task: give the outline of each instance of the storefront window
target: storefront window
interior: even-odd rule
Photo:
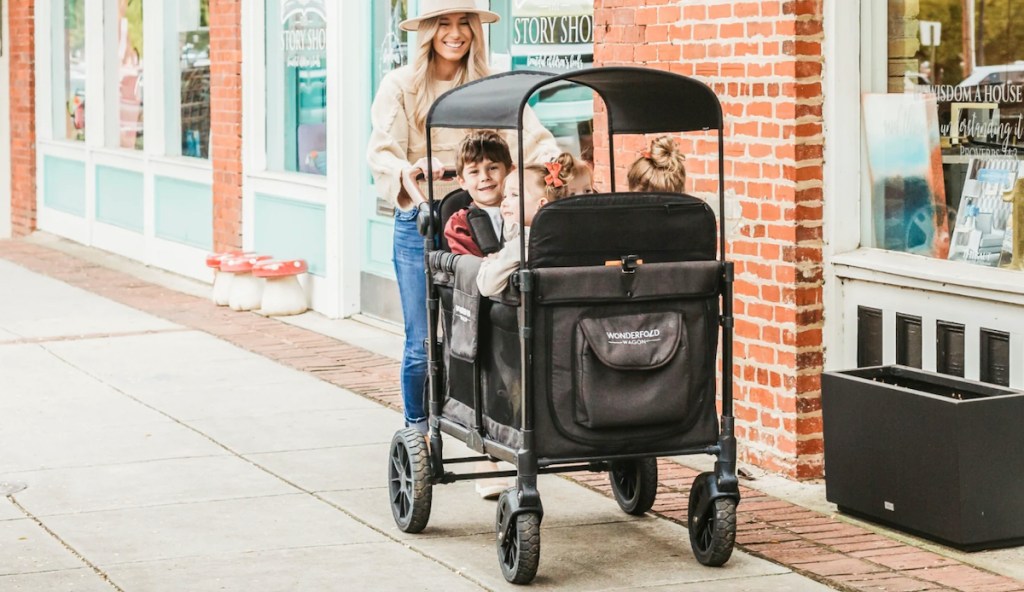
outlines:
[[[888,0],[888,93],[865,95],[863,109],[871,182],[872,246],[990,267],[1024,269],[1024,55],[1024,33],[1014,25],[1024,16],[1024,7],[1007,0]]]
[[[210,65],[209,42],[209,0],[179,0],[178,36],[180,65],[181,155],[199,158],[209,158],[210,112]]]
[[[143,135],[143,0],[119,0],[118,25],[118,40],[119,120],[120,124],[119,147],[142,150],[144,146]]]
[[[407,18],[408,0],[373,0],[373,36],[374,42],[373,79],[372,96],[375,96],[381,80],[391,71],[407,64],[409,60],[408,33],[400,29],[398,24]],[[388,217],[392,216],[394,206],[389,200],[377,197],[376,210],[378,215]]]
[[[71,140],[85,141],[85,98],[86,78],[85,55],[85,0],[63,0],[64,26],[63,30],[64,40],[64,84],[65,98],[64,137]]]
[[[406,19],[408,0],[374,0],[374,37],[375,41],[374,54],[373,89],[376,90],[381,80],[387,73],[408,63],[408,33],[398,28],[400,22]]]
[[[326,121],[327,75],[327,32],[324,0],[266,0],[267,43],[266,59],[267,69],[267,142],[268,166],[271,170],[300,172],[319,175],[326,175],[328,165]]]
[[[545,0],[519,0],[512,3],[511,18],[506,21],[510,43],[511,66],[513,70],[522,69],[541,70],[559,73],[591,67],[593,63],[594,21],[594,4],[592,0],[565,0],[555,3]],[[594,103],[594,92],[579,85],[565,84],[547,88],[532,102],[532,106],[540,119],[552,132],[562,148],[592,162],[592,138]]]

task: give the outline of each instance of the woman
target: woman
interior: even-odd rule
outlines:
[[[427,337],[426,289],[423,241],[416,228],[417,196],[411,196],[402,186],[402,175],[416,176],[427,171],[425,120],[430,107],[437,97],[453,88],[488,75],[487,52],[482,24],[498,22],[499,16],[491,11],[478,9],[473,0],[422,0],[421,15],[399,23],[402,30],[418,32],[418,43],[412,63],[392,71],[382,80],[371,111],[373,129],[368,148],[368,159],[380,197],[393,201],[395,206],[394,259],[404,320],[405,342],[401,374],[401,384],[406,424],[426,433],[427,427],[424,396],[427,373],[427,358],[424,343]],[[560,152],[552,136],[530,112],[526,118],[524,146],[527,162],[546,160]],[[432,140],[434,178],[443,176],[443,167],[454,165],[455,150],[467,130],[441,128],[434,131]],[[510,146],[516,146],[515,133],[504,135]]]

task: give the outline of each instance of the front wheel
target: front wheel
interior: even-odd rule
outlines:
[[[520,513],[508,522],[507,528],[503,530],[502,525],[512,510],[511,496],[517,495],[516,488],[509,488],[499,495],[496,519],[497,553],[503,575],[508,582],[515,584],[529,584],[535,577],[539,566],[540,550],[540,516],[535,513]]]
[[[729,559],[734,548],[737,525],[736,518],[737,500],[733,498],[718,498],[709,505],[703,516],[698,516],[696,512],[706,491],[701,485],[701,479],[713,479],[714,475],[710,473],[703,473],[696,478],[691,488],[688,506],[688,518],[687,522],[691,547],[698,562],[706,566],[717,567],[724,565]]]
[[[432,499],[432,485],[430,481],[429,459],[426,442],[423,435],[416,428],[405,428],[395,433],[391,444],[389,458],[389,496],[392,513],[397,526],[405,533],[420,533],[426,526],[430,515]]]
[[[657,495],[658,469],[656,458],[645,458],[635,460],[612,462],[609,474],[611,486],[616,501],[623,512],[632,515],[642,515],[652,508]]]

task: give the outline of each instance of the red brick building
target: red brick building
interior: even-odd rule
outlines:
[[[721,97],[726,124],[726,187],[743,222],[730,225],[728,255],[737,264],[736,395],[737,434],[745,461],[799,478],[821,476],[823,466],[819,376],[823,368],[822,223],[824,125],[822,110],[823,33],[821,1],[682,2],[672,1],[599,0],[595,5],[595,63],[602,65],[642,65],[702,79]],[[687,141],[687,169],[695,190],[714,194],[718,183],[714,144],[699,139]],[[639,137],[620,146],[623,172],[643,145]]]

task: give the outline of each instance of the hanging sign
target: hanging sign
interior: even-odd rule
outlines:
[[[538,16],[515,17],[513,25],[513,43],[517,45],[563,45],[592,44],[594,40],[594,33],[593,14],[587,15]]]
[[[593,62],[594,27],[594,13],[592,0],[516,0],[513,13],[511,37],[513,68],[525,68],[561,72],[589,67]]]
[[[282,32],[282,43],[287,68],[321,68],[325,67],[327,40],[326,19],[324,0],[285,0],[282,4],[281,12]]]

